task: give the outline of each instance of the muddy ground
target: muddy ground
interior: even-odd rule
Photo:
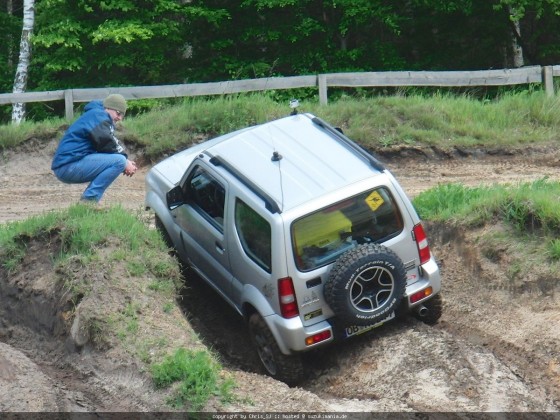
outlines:
[[[180,302],[183,315],[205,345],[217,351],[228,373],[235,377],[240,398],[227,406],[209,405],[206,410],[297,412],[502,412],[535,413],[536,417],[558,417],[560,405],[560,294],[558,278],[551,285],[511,289],[504,287],[507,268],[484,258],[477,252],[478,231],[453,231],[441,226],[428,226],[433,251],[442,266],[444,313],[438,325],[428,326],[412,318],[388,324],[368,334],[308,356],[309,377],[300,387],[290,388],[261,374],[254,360],[244,325],[212,292],[193,277]],[[40,411],[99,411],[166,411],[146,376],[131,363],[116,356],[77,351],[28,325],[34,314],[40,318],[49,312],[36,278],[48,278],[48,265],[30,261],[18,276],[17,287],[10,289],[11,299],[0,294],[0,412]],[[408,149],[393,151],[380,156],[411,196],[439,183],[458,182],[468,185],[523,182],[547,177],[560,179],[560,154],[553,150],[527,150],[521,153],[456,150],[452,153]],[[56,142],[30,142],[16,152],[5,152],[0,163],[0,224],[72,205],[78,200],[83,187],[64,185],[56,180],[48,168]],[[122,177],[109,189],[104,200],[106,204],[117,204],[143,215],[144,176],[149,168],[147,164],[132,178]],[[1,309],[14,304],[14,292],[21,309],[29,302],[28,312],[8,317]]]

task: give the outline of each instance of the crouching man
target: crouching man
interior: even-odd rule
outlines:
[[[111,94],[102,101],[92,101],[85,106],[83,114],[67,129],[58,146],[52,161],[51,168],[58,179],[63,182],[71,184],[80,183],[89,183],[81,197],[82,201],[94,203],[98,203],[106,190],[121,173],[131,177],[137,170],[135,162],[129,160],[124,148],[114,134],[116,123],[123,120],[127,109],[127,103],[123,96],[118,94]]]

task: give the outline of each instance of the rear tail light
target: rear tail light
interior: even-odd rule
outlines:
[[[289,277],[278,279],[279,300],[281,313],[282,317],[287,318],[292,318],[298,316],[299,312],[297,303],[292,279]]]
[[[413,227],[413,233],[415,238],[418,250],[420,261],[420,265],[424,264],[429,261],[431,256],[428,242],[426,234],[423,227],[421,223],[418,224]]]
[[[329,339],[331,338],[332,334],[330,330],[326,330],[316,334],[312,336],[307,337],[305,341],[307,346],[310,346]]]
[[[431,295],[433,291],[432,287],[429,287],[425,289],[415,293],[414,294],[410,296],[410,303],[414,303],[417,302],[422,299]]]

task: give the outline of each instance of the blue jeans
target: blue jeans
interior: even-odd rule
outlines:
[[[121,154],[94,153],[86,156],[80,160],[63,166],[54,170],[54,174],[60,181],[71,184],[84,183],[89,182],[88,186],[82,194],[81,199],[99,202],[105,191],[118,176],[123,173],[126,166],[127,158]]]

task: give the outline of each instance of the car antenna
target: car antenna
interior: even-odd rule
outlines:
[[[290,102],[290,108],[292,108],[290,115],[297,115],[298,113],[297,108],[299,105],[299,100],[297,99],[291,99]]]
[[[274,151],[272,156],[271,161],[275,162],[280,161],[283,157],[279,152],[275,151]]]

